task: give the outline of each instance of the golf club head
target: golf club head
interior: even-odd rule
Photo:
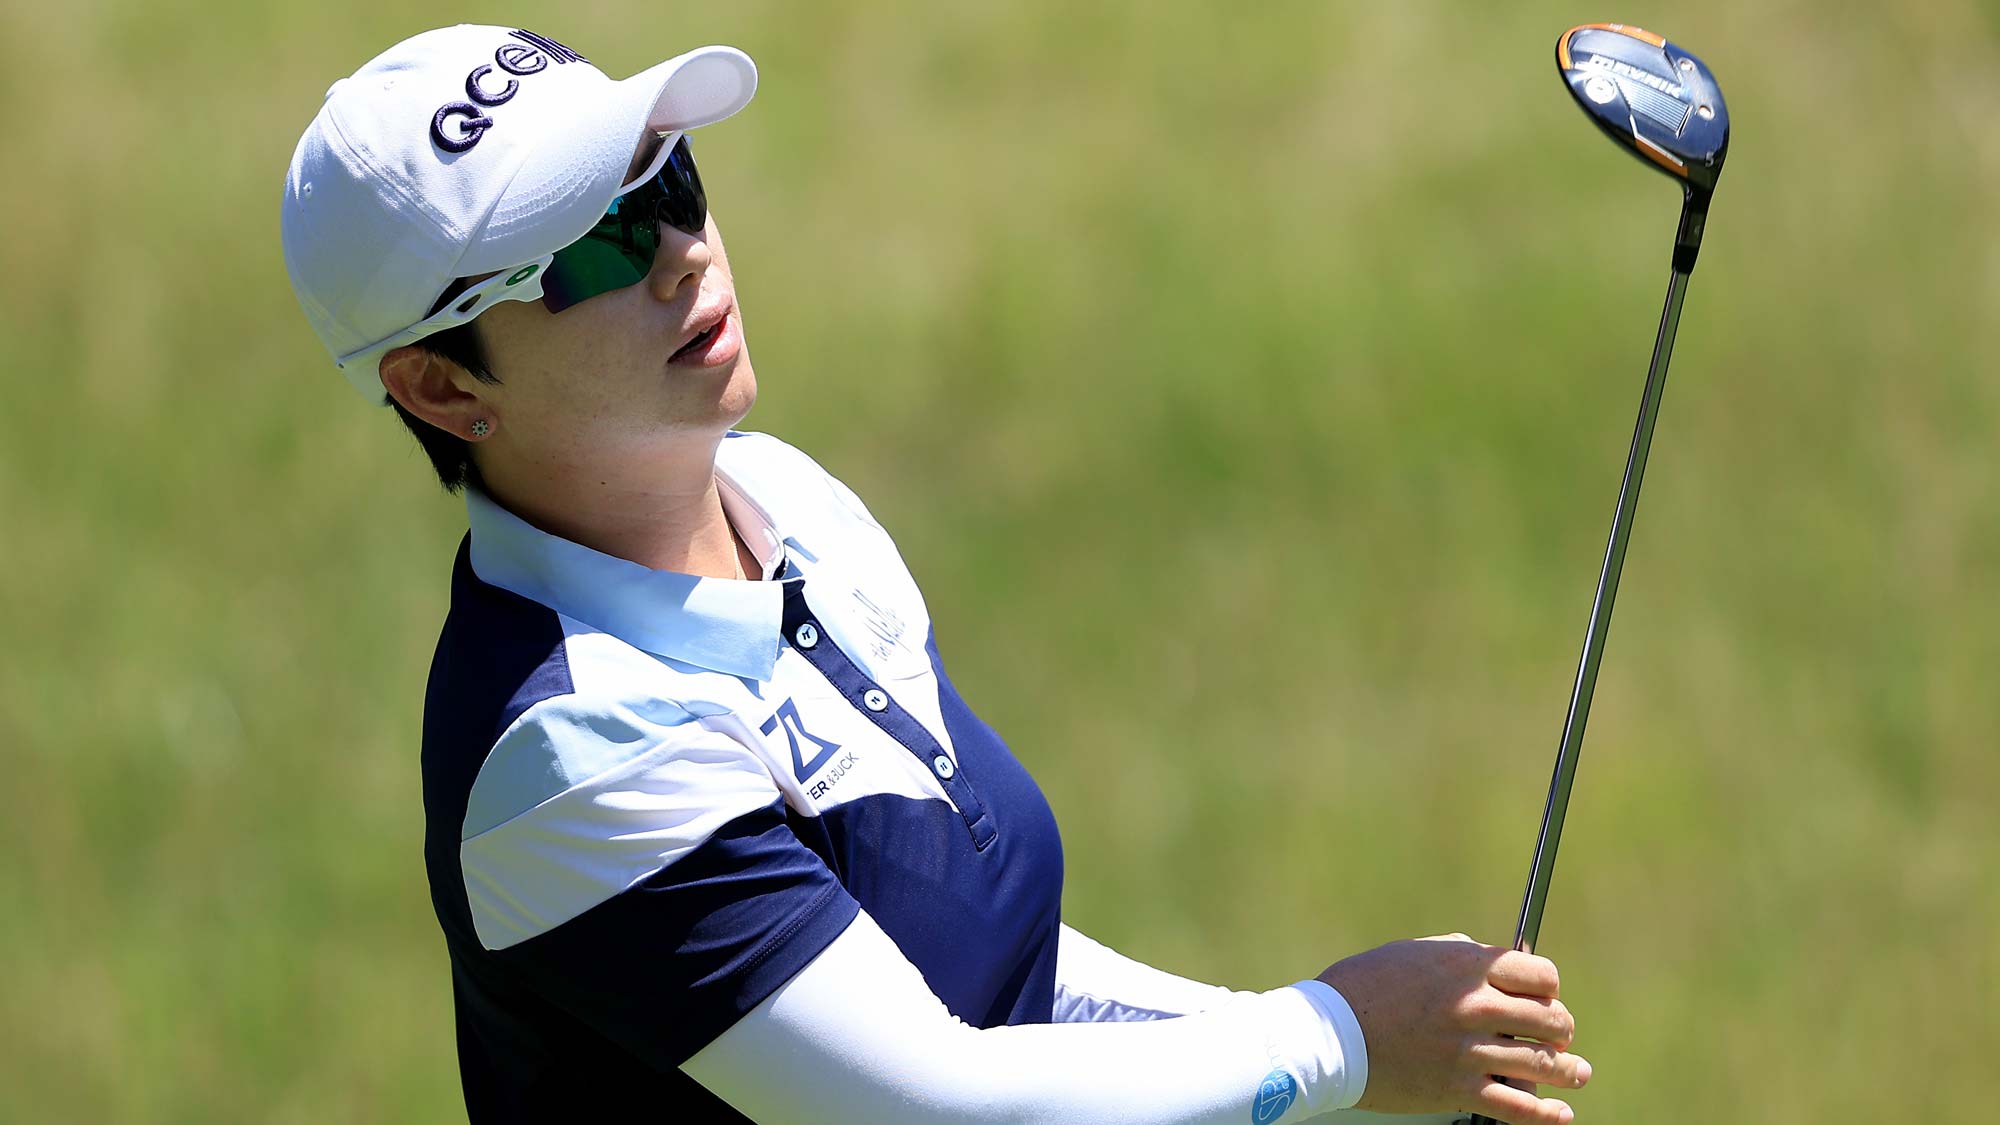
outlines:
[[[1559,38],[1556,49],[1557,65],[1572,96],[1591,119],[1620,146],[1684,183],[1691,193],[1711,193],[1722,167],[1729,140],[1729,120],[1723,97],[1714,76],[1698,58],[1658,35],[1633,26],[1618,24],[1589,24],[1570,29]]]

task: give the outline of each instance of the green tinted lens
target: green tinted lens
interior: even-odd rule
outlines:
[[[555,253],[553,260],[543,276],[543,303],[552,312],[560,312],[588,298],[637,283],[647,274],[657,247],[657,232],[649,224],[636,228],[621,222],[614,216],[607,216],[588,235]]]
[[[657,174],[617,199],[592,230],[577,242],[557,252],[543,279],[543,303],[556,313],[599,294],[637,283],[649,272],[659,245],[660,222],[697,237],[704,234],[707,202],[686,136],[679,137]]]

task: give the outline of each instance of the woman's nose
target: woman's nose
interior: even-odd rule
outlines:
[[[671,301],[690,279],[698,286],[703,275],[713,261],[713,255],[706,241],[706,235],[693,235],[662,222],[659,227],[660,239],[653,266],[648,276],[648,284],[652,286],[656,297],[663,301]]]

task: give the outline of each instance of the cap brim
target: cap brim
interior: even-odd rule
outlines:
[[[632,130],[635,141],[642,127],[661,133],[685,131],[716,123],[737,113],[749,103],[755,93],[758,75],[753,62],[743,52],[727,46],[708,46],[688,52],[617,83],[621,91],[629,89],[646,107],[643,118]]]
[[[625,186],[633,157],[646,134],[682,132],[722,121],[745,107],[754,95],[758,78],[755,65],[745,53],[727,46],[707,46],[690,51],[605,87],[605,100],[537,145],[519,169],[458,267],[460,276],[471,276],[514,266],[560,249],[587,233]]]

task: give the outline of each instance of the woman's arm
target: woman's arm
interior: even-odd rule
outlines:
[[[751,1118],[765,1121],[894,1122],[1051,1121],[1186,1123],[1290,1121],[1356,1103],[1368,1079],[1360,1026],[1339,993],[1315,980],[1261,994],[1237,993],[1209,1011],[1177,1019],[1130,1023],[1029,1025],[978,1030],[952,1017],[889,938],[863,913],[805,968],[683,1065],[689,1074]]]
[[[1124,956],[1064,924],[1060,930],[1056,977],[1055,1022],[1124,1022],[1166,1019],[1210,1010],[1244,994],[1178,976]]]

